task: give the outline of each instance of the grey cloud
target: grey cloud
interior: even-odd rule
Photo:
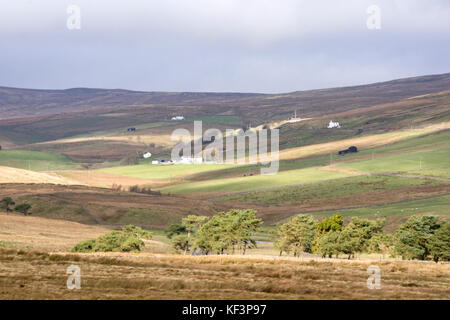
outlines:
[[[104,0],[40,1],[8,0],[2,2],[0,13],[0,85],[40,88],[97,87],[174,91],[227,91],[280,92],[366,83],[422,74],[450,72],[450,5],[449,1],[392,0],[332,0],[328,1],[268,0],[196,0],[108,1]],[[69,4],[79,5],[82,11],[82,30],[68,31],[65,24],[67,17],[66,9]],[[366,28],[366,8],[373,3],[382,8],[382,29],[374,31]]]

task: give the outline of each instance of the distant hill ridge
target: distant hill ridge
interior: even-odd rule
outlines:
[[[421,76],[394,80],[364,85],[336,88],[302,91],[279,94],[201,92],[148,92],[117,89],[76,88],[61,90],[47,90],[0,87],[0,120],[15,118],[53,115],[115,107],[157,105],[210,106],[236,109],[234,113],[248,113],[246,109],[255,109],[269,117],[284,117],[291,112],[293,108],[297,108],[302,115],[315,116],[325,113],[331,107],[335,113],[376,104],[393,102],[410,97],[442,91],[450,89],[450,72],[445,74]]]

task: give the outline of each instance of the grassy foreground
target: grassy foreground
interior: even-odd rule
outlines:
[[[450,294],[450,266],[443,264],[391,261],[387,262],[362,262],[339,260],[316,260],[308,258],[272,258],[237,256],[183,256],[146,254],[98,254],[94,255],[52,254],[11,249],[0,249],[0,299],[447,299]],[[66,286],[67,277],[66,268],[74,264],[81,268],[81,290],[68,290]],[[377,265],[381,270],[381,290],[371,290],[366,287],[368,265]]]
[[[111,231],[111,226],[89,226],[66,221],[8,214],[0,214],[0,299],[220,299],[447,299],[450,295],[450,265],[431,262],[385,260],[388,256],[373,255],[362,260],[324,259],[308,255],[297,258],[284,256],[280,258],[269,242],[258,243],[258,248],[249,250],[247,255],[195,256],[171,255],[167,238],[160,232],[154,231],[154,238],[146,242],[144,250],[140,253],[66,253],[70,248],[81,240],[91,239]],[[381,270],[381,290],[369,290],[366,285],[368,277],[367,267],[376,264]],[[68,290],[66,284],[68,278],[67,267],[77,265],[81,270],[81,290]]]

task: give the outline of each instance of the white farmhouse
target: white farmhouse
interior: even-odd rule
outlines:
[[[340,122],[335,122],[331,120],[330,121],[327,128],[331,129],[332,128],[341,128],[341,127],[339,123]]]
[[[177,160],[174,161],[175,164],[201,164],[203,161],[202,157],[186,157],[182,156],[181,159]]]
[[[183,120],[186,118],[183,116],[175,116],[170,119],[173,121],[178,121]]]

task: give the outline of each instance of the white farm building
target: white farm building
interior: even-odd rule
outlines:
[[[341,128],[340,124],[338,123],[340,122],[335,122],[331,120],[330,121],[327,127],[327,128],[331,129],[332,128]]]

